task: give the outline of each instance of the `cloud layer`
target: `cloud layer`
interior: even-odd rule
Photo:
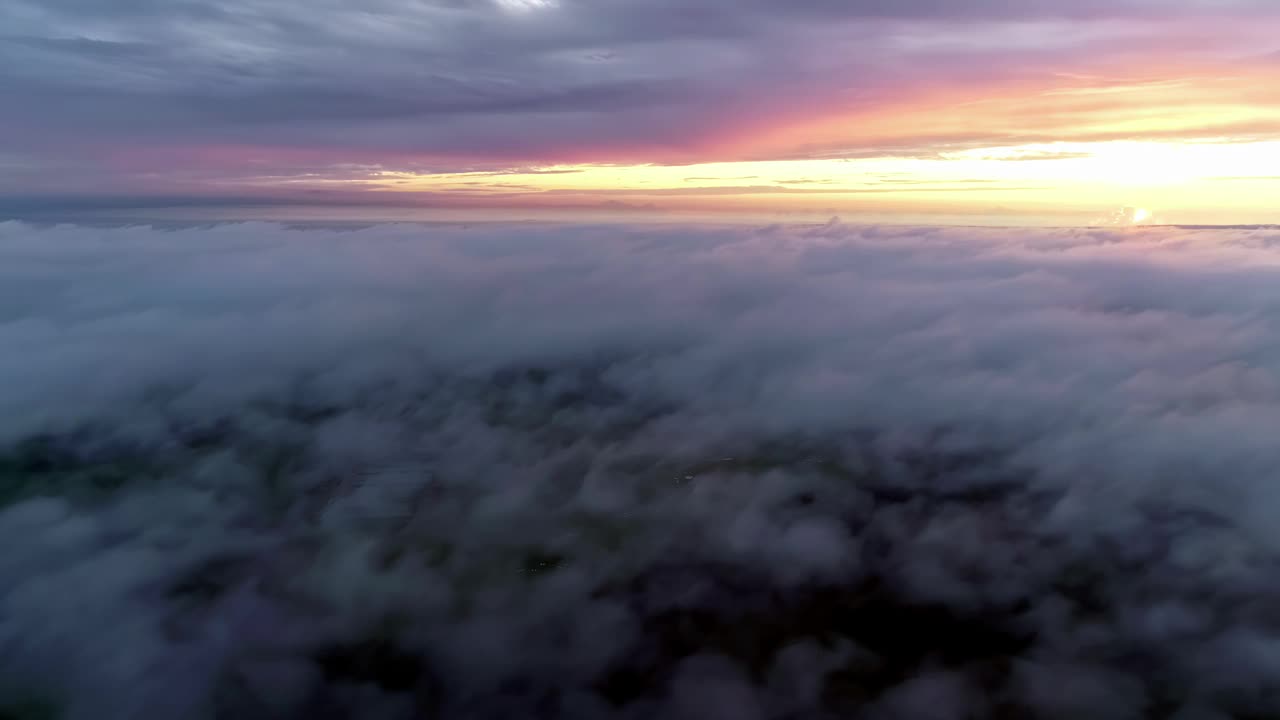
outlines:
[[[712,709],[738,718],[1257,717],[1280,705],[1276,568],[1280,405],[1280,235],[1274,230],[1047,231],[852,227],[378,226],[354,230],[247,224],[168,230],[0,224],[0,419],[0,599],[0,706],[82,718],[355,717],[703,718]]]

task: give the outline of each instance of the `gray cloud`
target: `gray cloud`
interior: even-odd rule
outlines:
[[[0,346],[0,460],[0,543],[17,551],[0,554],[0,709],[17,697],[57,707],[69,718],[130,718],[165,709],[175,716],[310,717],[322,706],[355,717],[546,715],[571,718],[704,717],[709,703],[743,718],[867,714],[887,718],[1029,715],[1039,717],[1258,716],[1275,711],[1276,677],[1277,448],[1270,431],[1280,419],[1276,229],[999,230],[850,227],[417,226],[295,230],[259,223],[170,230],[0,224]]]

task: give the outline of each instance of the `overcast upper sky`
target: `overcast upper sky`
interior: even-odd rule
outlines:
[[[819,159],[932,158],[943,152],[1068,141],[1223,139],[1258,142],[1280,136],[1280,42],[1274,36],[1280,5],[1272,0],[787,0],[371,0],[357,4],[330,0],[7,0],[0,10],[0,191],[9,203],[71,197],[294,199],[321,192],[388,204],[387,177],[407,182],[438,173],[527,171],[531,168]],[[487,182],[484,186],[415,187],[415,202],[467,201],[472,195],[523,197],[551,190],[589,195],[601,186],[557,188],[536,183],[504,188]],[[614,179],[615,192],[644,185],[629,176]]]

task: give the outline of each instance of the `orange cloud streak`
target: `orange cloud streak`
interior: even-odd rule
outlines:
[[[861,156],[868,154],[926,154],[943,147],[1062,141],[1092,141],[1126,139],[1259,138],[1280,137],[1280,62],[1268,65],[1134,68],[1120,75],[1054,74],[981,88],[929,88],[913,96],[863,109],[834,112],[812,120],[786,119],[771,127],[742,128],[716,144],[715,153],[738,157]]]

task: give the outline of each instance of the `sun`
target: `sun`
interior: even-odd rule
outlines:
[[[1097,226],[1137,226],[1147,224],[1153,221],[1155,213],[1145,208],[1126,206],[1113,211],[1105,217],[1094,220],[1091,224]]]

